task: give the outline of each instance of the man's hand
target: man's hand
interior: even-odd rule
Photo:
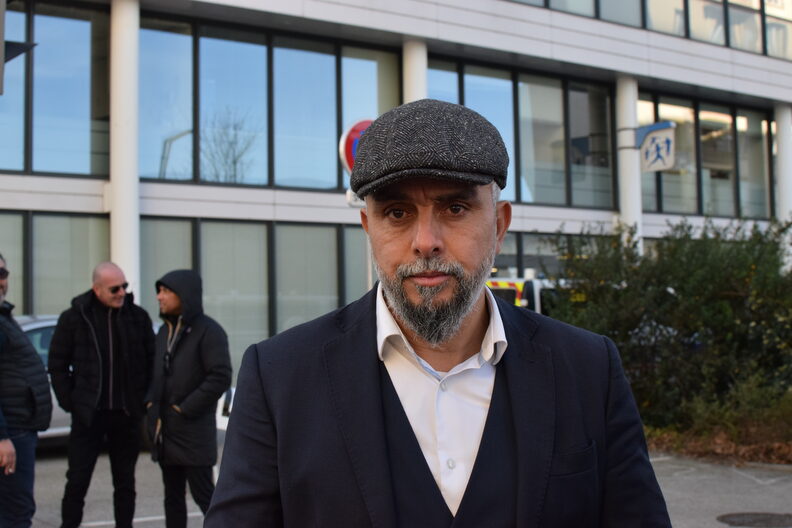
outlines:
[[[16,454],[14,446],[10,439],[0,440],[0,469],[2,469],[5,475],[9,475],[15,473],[16,459]]]

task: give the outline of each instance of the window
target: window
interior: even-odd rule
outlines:
[[[685,36],[685,13],[684,0],[646,0],[646,6],[647,12],[646,16],[648,29],[681,36]]]
[[[768,183],[769,179],[768,147],[768,119],[764,113],[742,110],[737,113],[736,129],[737,128],[740,183],[740,211],[743,217],[766,218],[770,215]]]
[[[637,27],[641,27],[641,0],[599,0],[600,18],[604,20]]]
[[[725,44],[724,19],[723,4],[721,0],[688,0],[689,4],[690,32],[691,38],[721,45]]]
[[[518,82],[520,153],[521,194],[523,202],[531,203],[566,204],[566,152],[564,136],[564,124],[563,91],[560,80],[528,75],[520,75]]]
[[[367,237],[362,227],[345,226],[343,230],[344,236],[344,250],[345,304],[357,299],[367,292],[378,279],[374,267],[367,241]]]
[[[338,187],[338,145],[336,114],[336,59],[333,46],[329,44],[286,38],[279,38],[274,41],[273,72],[274,154],[275,184],[283,186],[330,189]]]
[[[651,171],[649,172],[642,172],[642,203],[643,211],[652,212],[658,211],[658,198],[656,180],[656,172]],[[637,109],[637,118],[639,127],[649,125],[655,123],[655,106],[649,95],[645,94],[640,94]]]
[[[6,300],[15,304],[15,314],[19,315],[27,312],[25,304],[24,286],[25,282],[23,226],[23,218],[22,214],[6,213],[0,213],[0,253],[3,257],[7,268],[12,274],[9,278],[9,287],[6,293]]]
[[[139,116],[139,169],[141,177],[165,180],[190,180],[193,174],[193,160],[192,37],[190,24],[143,19],[141,23],[140,39]]]
[[[577,14],[592,17],[594,16],[594,0],[550,0],[550,8]]]
[[[0,98],[0,169],[22,171],[24,167],[25,105],[26,96],[25,77],[25,56],[23,55],[4,64],[4,71],[3,94]],[[5,40],[10,41],[22,42],[26,41],[25,29],[27,16],[23,13],[24,5],[19,2],[12,1],[8,3],[5,18]]]
[[[658,116],[660,121],[673,121],[676,125],[675,131],[676,163],[675,169],[661,172],[662,198],[662,208],[663,212],[684,213],[697,213],[697,180],[695,120],[692,106],[690,102],[661,97],[658,107]]]
[[[567,114],[569,119],[571,177],[572,183],[572,204],[576,206],[604,208],[613,208],[613,178],[611,154],[611,119],[610,96],[607,89],[599,86],[571,83],[569,89],[569,106]]]
[[[36,46],[33,51],[33,170],[41,172],[108,175],[109,170],[109,30],[107,13],[37,4],[34,20]]]
[[[768,55],[788,59],[792,59],[792,3],[784,0],[765,0],[766,29],[767,51]]]
[[[200,174],[202,180],[211,182],[267,185],[268,181],[267,79],[267,49],[262,35],[204,27],[200,41]]]
[[[758,53],[762,52],[761,18],[759,10],[760,8],[760,0],[730,0],[728,4],[729,24],[729,38],[730,46],[747,51]]]
[[[91,289],[91,273],[96,264],[109,260],[109,220],[103,217],[51,215],[42,214],[33,216],[32,250],[33,254],[33,306],[35,314],[58,314],[70,306],[71,298]]]
[[[501,194],[503,200],[516,200],[514,177],[515,172],[514,163],[514,115],[511,72],[471,66],[465,68],[464,83],[464,105],[479,113],[491,122],[499,131],[505,144],[510,160],[507,179],[507,185]]]
[[[493,277],[517,278],[519,273],[518,264],[518,254],[519,254],[517,241],[519,234],[508,232],[504,238],[501,250],[495,258],[493,265]]]
[[[429,60],[427,77],[428,91],[428,98],[440,100],[456,104],[459,104],[459,86],[457,68],[455,63],[433,60]]]
[[[143,218],[141,222],[140,229],[141,250],[140,259],[140,271],[141,279],[140,292],[136,292],[136,298],[140,305],[147,311],[154,321],[158,320],[159,307],[156,299],[155,282],[168,272],[177,269],[189,269],[193,268],[192,222],[188,220],[162,219]]]
[[[734,143],[732,117],[728,109],[719,106],[709,105],[702,105],[699,113],[702,168],[702,183],[703,213],[707,215],[728,216],[735,216],[734,151]]]
[[[231,356],[234,373],[238,373],[243,353],[250,345],[269,337],[268,318],[269,299],[268,286],[267,233],[265,224],[253,223],[202,221],[201,226],[201,270],[203,281],[204,311],[219,322],[228,334]]]
[[[338,306],[336,228],[323,226],[293,225],[275,225],[275,246],[277,321],[276,331],[280,332],[331,311]]]

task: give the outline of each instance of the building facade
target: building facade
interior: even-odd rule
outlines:
[[[229,332],[236,368],[247,345],[355,299],[368,288],[370,269],[358,210],[344,199],[349,176],[339,161],[339,138],[348,127],[407,101],[429,97],[465,104],[483,114],[501,130],[511,158],[509,183],[502,196],[514,202],[514,220],[497,267],[501,276],[529,276],[539,272],[538,260],[549,253],[542,236],[560,231],[577,235],[586,225],[630,224],[646,239],[660,237],[670,222],[792,217],[792,0],[213,0],[137,0],[83,1],[7,0],[5,40],[36,43],[32,51],[7,63],[0,105],[0,248],[14,274],[12,297],[23,313],[58,314],[75,294],[88,288],[90,269],[107,258],[121,264],[140,303],[155,317],[154,280],[173,268],[195,268],[205,277],[205,307]],[[635,129],[658,121],[673,121],[677,163],[671,170],[642,172]]]

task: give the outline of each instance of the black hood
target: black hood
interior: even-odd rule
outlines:
[[[158,293],[161,284],[177,294],[181,302],[182,308],[182,319],[186,322],[191,322],[194,318],[203,313],[202,300],[202,280],[199,274],[192,270],[183,269],[181,270],[175,270],[167,273],[155,283],[155,288]]]

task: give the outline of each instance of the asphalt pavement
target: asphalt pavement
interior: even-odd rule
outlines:
[[[652,461],[667,503],[674,528],[722,528],[730,526],[775,527],[792,526],[792,466],[782,466],[751,464],[740,466],[706,462],[653,452]],[[49,449],[40,451],[37,463],[36,496],[38,507],[33,526],[40,528],[58,527],[60,502],[66,470],[65,449]],[[137,505],[135,526],[143,528],[164,527],[162,499],[163,488],[159,468],[144,451],[137,464]],[[112,509],[112,485],[107,454],[100,456],[86,500],[83,527],[114,527]],[[198,508],[188,495],[188,528],[202,527],[203,518]],[[743,520],[752,524],[728,524],[717,519],[731,514],[723,519]],[[789,519],[789,524],[778,523],[780,519]],[[741,517],[735,514],[755,514]],[[777,524],[768,524],[775,519]]]

